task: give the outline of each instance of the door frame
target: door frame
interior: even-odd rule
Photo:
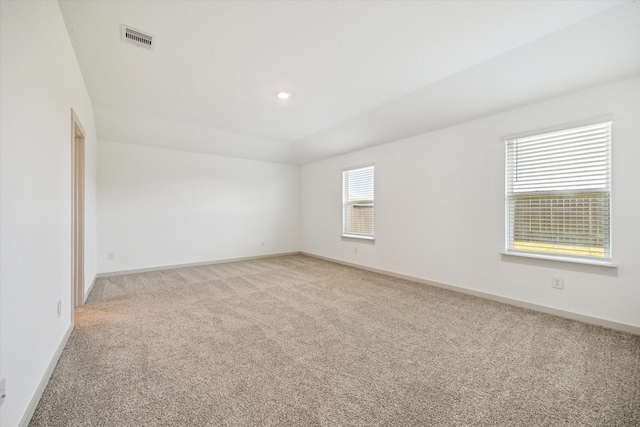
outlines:
[[[85,140],[86,132],[72,107],[71,112],[71,192],[71,290],[70,294],[71,308],[71,323],[74,324],[74,312],[76,307],[81,306],[84,302],[84,252],[85,198]]]

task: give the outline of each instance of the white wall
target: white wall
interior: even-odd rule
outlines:
[[[99,272],[109,272],[238,258],[295,251],[300,251],[299,232],[299,166],[247,160],[143,146],[99,141],[98,187],[99,195]],[[114,253],[114,260],[108,261],[108,252]]]
[[[301,172],[302,216],[302,250],[309,253],[428,280],[635,326],[640,326],[640,114],[640,78],[601,86],[437,131],[303,166]],[[593,122],[602,119],[613,119],[613,206],[613,254],[618,270],[550,261],[530,260],[498,255],[504,248],[504,138]],[[341,239],[341,169],[370,162],[376,162],[376,245]],[[552,275],[564,277],[564,290],[551,289],[550,282]]]
[[[0,343],[0,369],[7,379],[7,398],[0,410],[0,426],[11,427],[18,425],[36,392],[55,353],[71,324],[71,107],[75,111],[86,132],[86,272],[85,283],[90,284],[96,272],[96,138],[92,107],[57,1],[2,1],[0,8],[0,142]],[[57,300],[62,300],[62,316],[57,318]]]

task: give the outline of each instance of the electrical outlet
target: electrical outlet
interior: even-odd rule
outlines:
[[[0,406],[4,403],[6,396],[6,379],[5,377],[1,377],[0,380]]]
[[[108,255],[108,259],[109,261],[113,261],[114,259],[114,254],[113,252],[109,252]]]
[[[61,314],[61,300],[58,300],[57,305],[57,317],[60,318]]]
[[[553,288],[559,289],[563,289],[563,279],[562,277],[558,277],[554,276],[553,275],[551,284]]]
[[[261,243],[262,248],[263,247],[265,246],[265,242],[263,240]]]
[[[353,252],[357,254],[358,252],[358,248],[356,247],[354,247]]]

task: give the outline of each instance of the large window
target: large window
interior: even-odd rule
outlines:
[[[611,177],[611,122],[603,123],[506,141],[506,253],[526,253],[606,261],[611,261],[611,232],[610,209]]]
[[[374,165],[356,168],[343,171],[343,236],[352,237],[373,239],[374,235]]]

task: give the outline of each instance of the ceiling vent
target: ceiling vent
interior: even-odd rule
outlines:
[[[142,48],[153,50],[155,42],[154,41],[154,35],[146,34],[138,30],[122,24],[121,27],[121,37],[123,42],[130,43]]]

